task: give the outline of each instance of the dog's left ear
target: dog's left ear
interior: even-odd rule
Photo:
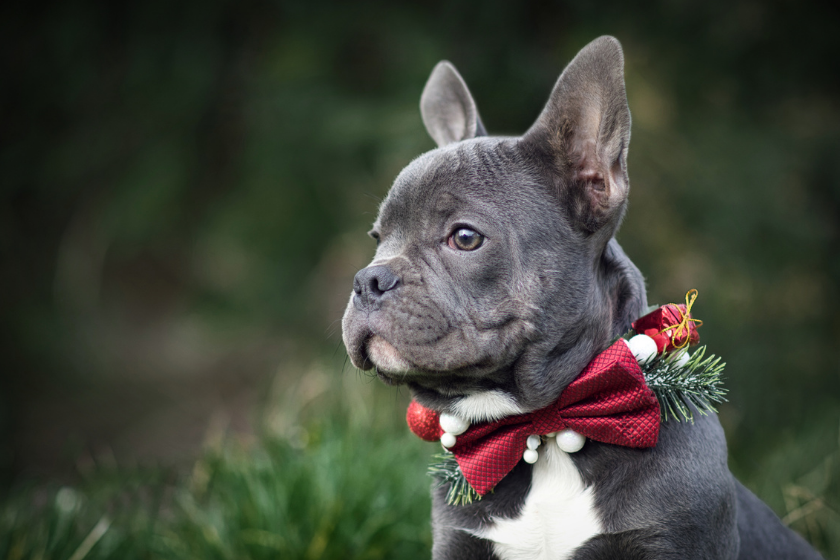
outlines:
[[[476,105],[465,83],[453,65],[447,61],[441,61],[434,68],[423,91],[420,102],[422,119],[429,134],[440,147],[463,140],[487,135],[478,113]]]
[[[603,230],[611,237],[621,220],[629,191],[626,160],[630,136],[630,116],[624,84],[624,58],[620,43],[613,37],[604,36],[593,41],[581,50],[561,75],[542,114],[523,138],[523,146],[546,163],[556,177],[560,196],[568,206],[577,226],[588,234]]]

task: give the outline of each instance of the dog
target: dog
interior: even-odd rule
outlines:
[[[627,160],[631,121],[625,90],[623,52],[616,38],[602,36],[583,48],[562,73],[536,123],[521,137],[488,137],[468,87],[452,65],[444,61],[435,67],[420,98],[423,123],[439,147],[418,157],[399,174],[383,203],[370,234],[378,243],[374,260],[357,274],[342,324],[344,344],[355,367],[374,370],[385,384],[408,386],[415,401],[428,408],[479,423],[537,410],[552,404],[589,362],[647,310],[644,278],[613,238],[626,210],[629,187]],[[716,415],[698,416],[695,422],[662,422],[656,447],[636,449],[589,440],[577,454],[546,446],[534,465],[521,461],[481,500],[465,505],[446,505],[446,486],[432,489],[433,559],[818,559],[819,555],[729,473],[725,437]]]

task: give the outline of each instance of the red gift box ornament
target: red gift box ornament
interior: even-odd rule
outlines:
[[[636,333],[650,336],[656,343],[658,353],[684,348],[699,342],[699,334],[696,327],[702,326],[702,321],[691,317],[691,309],[698,295],[697,289],[691,289],[686,294],[685,304],[669,304],[661,307],[632,323],[632,327]]]

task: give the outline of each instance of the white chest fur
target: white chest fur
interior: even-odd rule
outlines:
[[[493,523],[484,529],[475,533],[476,536],[492,541],[495,554],[502,560],[560,560],[568,558],[575,549],[590,538],[602,532],[602,526],[594,507],[593,488],[585,486],[569,455],[560,450],[551,439],[540,447],[540,459],[534,465],[531,487],[519,517],[512,519],[493,518]]]

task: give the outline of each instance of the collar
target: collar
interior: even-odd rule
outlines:
[[[413,401],[408,408],[407,421],[412,432],[426,441],[441,440],[454,455],[465,478],[481,497],[494,488],[516,465],[523,457],[530,462],[535,462],[541,436],[552,436],[558,433],[570,433],[600,442],[634,448],[652,448],[658,440],[660,417],[659,403],[652,390],[646,385],[644,375],[636,359],[625,341],[620,339],[593,359],[573,382],[564,390],[556,401],[544,408],[524,414],[506,417],[496,421],[469,425],[452,421],[449,415],[442,415]],[[441,427],[442,420],[450,431]],[[563,447],[560,437],[557,441]]]

